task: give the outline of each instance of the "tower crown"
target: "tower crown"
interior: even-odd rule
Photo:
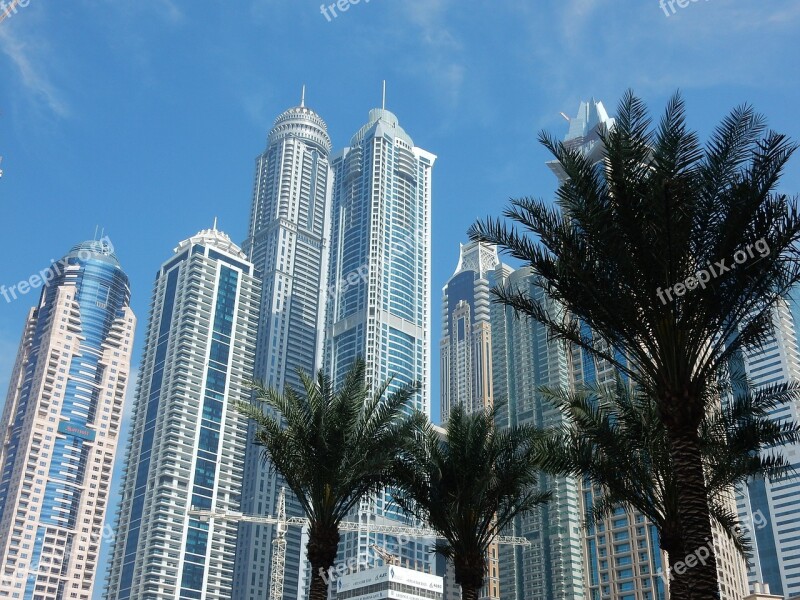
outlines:
[[[314,146],[325,153],[330,153],[332,146],[325,121],[314,111],[301,104],[287,110],[277,117],[268,137],[268,146],[277,143],[287,137],[297,137]]]

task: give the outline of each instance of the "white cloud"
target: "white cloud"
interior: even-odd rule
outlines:
[[[61,93],[52,82],[47,72],[47,68],[42,66],[41,51],[43,44],[29,38],[23,41],[12,33],[12,28],[8,26],[9,20],[0,29],[0,51],[7,56],[18,70],[23,88],[38,102],[43,102],[52,112],[61,117],[69,116],[70,110]]]

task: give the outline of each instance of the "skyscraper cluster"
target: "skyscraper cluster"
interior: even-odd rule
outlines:
[[[325,121],[302,101],[278,116],[257,161],[247,238],[239,246],[215,225],[178,243],[155,277],[136,388],[108,572],[99,572],[99,546],[110,537],[106,525],[111,480],[129,377],[135,324],[128,281],[109,242],[93,240],[77,245],[66,255],[26,321],[0,426],[0,599],[50,600],[89,599],[99,584],[108,600],[254,600],[264,598],[272,580],[273,525],[198,517],[197,511],[276,515],[285,481],[264,460],[251,425],[235,408],[250,398],[249,383],[254,379],[279,390],[302,386],[297,373],[323,370],[338,382],[357,357],[364,357],[371,382],[394,377],[391,390],[417,380],[423,388],[408,408],[431,413],[431,241],[432,173],[437,156],[417,146],[391,111],[375,108],[345,147],[335,151]],[[456,269],[442,290],[439,350],[442,422],[456,405],[472,413],[502,403],[496,417],[500,428],[523,424],[558,426],[564,418],[541,393],[542,386],[565,389],[614,380],[612,366],[550,340],[543,327],[492,301],[491,288],[499,285],[525,291],[556,314],[565,310],[536,286],[536,272],[502,263],[496,247],[476,242],[461,246]],[[554,493],[549,503],[532,514],[517,518],[508,534],[529,539],[530,547],[492,545],[483,598],[504,600],[565,599],[655,600],[668,598],[667,568],[655,528],[640,513],[620,508],[607,519],[586,529],[583,515],[602,491],[579,478],[540,476],[539,486]],[[748,566],[722,538],[718,560],[724,600],[743,600],[750,584],[765,583],[784,596],[800,593],[796,514],[800,504],[796,479],[756,481],[732,495],[731,506],[752,524],[756,554]],[[444,574],[444,598],[460,598],[451,570],[428,551],[432,540],[401,538],[382,533],[342,532],[338,558],[342,563],[368,555],[375,543],[397,557],[402,568]],[[800,353],[790,304],[777,308],[775,337],[760,353],[741,358],[756,386],[800,379]],[[564,142],[597,162],[603,159],[600,127],[615,127],[601,102],[582,102]],[[283,599],[304,599],[309,581],[301,527],[286,531]],[[367,525],[407,521],[387,492],[364,499],[351,518]],[[287,491],[284,505],[289,516],[303,515],[298,501]],[[799,418],[797,405],[774,416]],[[563,182],[560,164],[547,164]],[[796,464],[798,450],[787,452]]]

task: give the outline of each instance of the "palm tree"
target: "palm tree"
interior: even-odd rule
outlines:
[[[430,426],[421,430],[415,441],[399,457],[395,466],[396,502],[407,512],[427,522],[444,539],[436,544],[436,550],[453,561],[456,583],[460,584],[463,600],[477,600],[484,583],[487,566],[487,550],[497,536],[518,515],[527,513],[549,498],[549,493],[540,492],[536,487],[538,467],[534,459],[534,430],[526,426],[497,431],[495,424],[496,409],[468,415],[460,405],[450,412],[444,437]]]
[[[673,563],[686,556],[679,530],[678,501],[681,491],[675,476],[664,427],[653,398],[618,379],[614,386],[587,386],[574,392],[542,390],[565,417],[565,425],[551,430],[539,440],[539,460],[544,471],[556,475],[582,476],[602,489],[601,496],[587,513],[587,525],[597,524],[622,504],[637,510],[654,524],[659,533],[660,543]],[[770,385],[752,393],[745,383],[737,388],[743,390],[724,405],[718,403],[705,416],[700,426],[701,448],[706,469],[708,501],[711,517],[728,535],[743,555],[749,550],[748,539],[730,505],[732,489],[755,477],[784,475],[792,465],[775,447],[800,441],[800,425],[789,421],[779,422],[771,418],[772,411],[800,398],[800,383]],[[671,576],[670,597],[679,600],[688,598],[690,581],[686,571],[676,570]],[[717,399],[727,395],[738,386],[720,384],[715,391]],[[742,378],[734,374],[736,381],[742,383]]]
[[[390,466],[404,439],[426,423],[427,419],[419,413],[407,416],[409,402],[419,389],[418,384],[395,386],[390,378],[371,392],[363,360],[358,359],[347,372],[339,389],[335,391],[331,379],[320,371],[315,380],[300,371],[303,392],[288,388],[283,393],[257,385],[256,404],[240,403],[239,408],[257,427],[256,442],[264,447],[265,455],[297,497],[309,520],[309,536],[307,556],[312,568],[310,600],[326,600],[328,592],[326,574],[334,564],[340,539],[339,524],[362,498],[385,487],[390,481]]]
[[[471,227],[470,238],[495,244],[532,266],[548,296],[565,307],[567,317],[552,316],[523,290],[495,289],[499,300],[545,324],[551,334],[608,361],[655,399],[659,418],[664,424],[675,476],[683,492],[677,497],[680,538],[687,553],[695,553],[712,536],[699,428],[707,409],[707,390],[732,355],[760,347],[772,331],[772,308],[800,278],[798,240],[800,225],[796,201],[774,192],[783,170],[797,146],[778,133],[766,131],[764,119],[747,106],[735,109],[716,129],[705,149],[685,124],[685,106],[679,95],[673,96],[658,126],[653,128],[644,103],[628,91],[620,103],[615,128],[598,132],[605,147],[604,162],[595,165],[578,151],[543,133],[539,138],[560,163],[567,177],[557,192],[556,208],[536,199],[516,199],[504,213],[513,223],[490,218]],[[713,559],[689,568],[695,599],[719,598],[716,563]]]

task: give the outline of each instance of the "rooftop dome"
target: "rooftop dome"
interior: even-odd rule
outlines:
[[[112,264],[117,267],[121,268],[118,258],[114,252],[114,248],[107,236],[99,240],[90,240],[82,242],[72,247],[65,258],[71,258],[75,257],[85,261],[91,258]]]
[[[391,111],[377,108],[370,110],[368,122],[361,128],[351,140],[350,146],[357,146],[374,131],[375,137],[382,136],[387,129],[391,136],[403,140],[408,146],[413,148],[414,144],[411,138],[399,124],[398,118]]]
[[[213,248],[243,259],[247,258],[245,253],[233,242],[227,234],[216,229],[216,219],[213,228],[202,230],[193,236],[181,242],[175,249],[175,253],[179,253],[192,245],[197,244]]]
[[[300,105],[290,108],[277,117],[268,136],[268,145],[272,145],[286,137],[296,137],[314,145],[326,153],[330,153],[332,146],[325,121],[314,111],[305,106],[305,88]]]

